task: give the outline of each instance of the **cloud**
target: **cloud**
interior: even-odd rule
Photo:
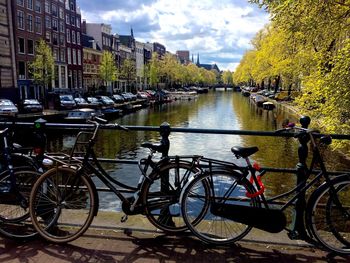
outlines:
[[[110,23],[115,33],[122,34],[130,34],[130,28],[133,28],[135,38],[140,41],[157,42],[164,44],[167,50],[174,53],[178,50],[188,50],[194,54],[200,53],[201,63],[210,63],[214,62],[222,68],[228,68],[237,65],[245,50],[251,48],[250,41],[255,34],[268,22],[268,14],[264,11],[244,0],[179,0],[175,1],[159,0],[133,1],[91,0],[89,1],[81,1],[82,16],[89,22],[97,22]]]

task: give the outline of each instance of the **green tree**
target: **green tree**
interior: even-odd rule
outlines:
[[[221,78],[222,76],[222,82],[225,84],[233,84],[232,72],[228,70],[223,72]]]
[[[155,51],[152,55],[152,57],[149,64],[149,72],[148,70],[149,75],[149,79],[151,87],[156,88],[158,87],[158,85],[160,78],[160,62],[158,56],[158,55]]]
[[[135,82],[136,78],[136,65],[134,60],[130,59],[125,59],[122,64],[119,71],[119,77],[125,79],[127,82],[127,89],[130,90],[130,84]],[[137,90],[131,90],[134,92]]]
[[[29,70],[36,84],[44,86],[46,91],[48,90],[48,87],[51,82],[53,78],[54,72],[54,59],[51,48],[49,47],[43,39],[41,39],[36,46],[35,53],[35,57],[34,61],[29,64]]]
[[[107,88],[108,92],[112,92],[111,88],[111,84],[112,82],[117,80],[117,70],[114,58],[112,53],[108,51],[104,51],[102,55],[99,71],[100,78],[104,81],[104,83]]]

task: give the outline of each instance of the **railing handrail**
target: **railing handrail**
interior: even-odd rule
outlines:
[[[210,134],[215,134],[238,135],[262,136],[279,137],[293,137],[295,133],[278,133],[278,134],[273,131],[261,131],[245,130],[211,129],[191,128],[175,127],[171,127],[171,132],[195,133]],[[90,129],[94,128],[92,124],[79,124],[57,123],[46,123],[45,126],[49,129],[75,130]],[[129,126],[125,125],[126,128],[133,131],[159,131],[161,127],[157,126]],[[12,125],[19,126],[29,127],[33,127],[33,122],[0,122],[0,126]],[[350,140],[350,134],[328,134],[334,139],[346,140]],[[116,128],[110,127],[100,127],[103,129],[114,129]]]

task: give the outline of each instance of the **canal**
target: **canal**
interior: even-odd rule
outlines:
[[[173,127],[233,130],[272,131],[282,127],[282,123],[287,119],[293,122],[297,122],[298,118],[287,111],[282,107],[277,107],[274,111],[269,111],[259,108],[246,97],[242,96],[240,92],[228,91],[218,89],[207,94],[199,94],[195,100],[180,100],[165,104],[143,109],[112,121],[124,125],[147,126],[158,126],[164,122],[168,122]],[[173,132],[169,137],[171,145],[169,155],[184,155],[195,154],[233,162],[243,165],[242,160],[236,160],[230,150],[232,146],[258,146],[259,151],[251,157],[262,166],[280,168],[294,168],[297,162],[297,140],[293,138],[254,136],[177,133]],[[147,155],[147,150],[140,147],[141,143],[146,141],[157,142],[161,139],[157,132],[135,131],[110,131],[105,130],[100,133],[96,149],[99,157],[136,160]],[[291,174],[270,173],[263,177],[266,187],[272,195],[289,188],[295,184],[295,176]],[[136,185],[139,175],[137,166],[124,164],[105,164],[108,171],[123,182]],[[327,164],[330,169],[349,169],[350,165],[343,156],[327,150]],[[66,135],[55,139],[51,146],[56,150],[67,150],[74,143],[74,136]],[[101,201],[101,207],[106,209],[119,210],[119,203],[113,195],[107,194]]]

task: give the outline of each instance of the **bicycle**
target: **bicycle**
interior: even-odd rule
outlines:
[[[117,129],[126,130],[126,128],[117,124],[108,124],[100,118],[94,117],[90,122],[93,126],[93,132],[80,131],[70,154],[57,153],[45,154],[45,157],[53,160],[56,165],[40,177],[33,187],[30,197],[30,213],[34,227],[42,237],[52,242],[61,243],[73,241],[85,232],[91,224],[99,209],[99,201],[96,187],[91,177],[94,176],[122,201],[122,210],[126,214],[121,221],[127,220],[127,215],[144,214],[154,226],[164,231],[174,233],[186,230],[187,228],[181,216],[180,211],[179,199],[182,188],[192,176],[199,172],[192,162],[178,157],[166,157],[169,147],[167,140],[171,128],[163,129],[164,136],[160,144],[144,143],[140,146],[150,149],[149,157],[139,160],[139,166],[141,173],[137,186],[135,187],[124,184],[113,178],[104,170],[96,156],[93,147],[97,139],[97,134],[101,126]],[[163,157],[160,161],[154,162],[152,158],[156,152],[162,153]],[[130,196],[126,196],[122,191],[126,191]],[[82,151],[77,150],[82,146]]]
[[[31,188],[35,181],[40,176],[40,166],[34,159],[34,157],[29,157],[27,154],[29,149],[20,147],[18,144],[10,143],[10,139],[9,128],[0,131],[0,136],[2,140],[1,168],[0,177],[0,234],[6,237],[14,239],[23,239],[30,238],[36,235],[36,232],[31,225],[28,206],[29,204],[29,196]]]
[[[273,233],[287,230],[291,239],[301,239],[311,243],[315,240],[327,250],[344,255],[350,254],[350,174],[348,173],[333,177],[327,172],[320,150],[319,145],[331,145],[331,137],[321,135],[318,131],[307,128],[310,122],[310,118],[304,117],[300,119],[302,127],[291,125],[275,132],[297,131],[294,136],[299,139],[300,145],[298,152],[299,156],[299,162],[297,167],[298,179],[297,185],[292,189],[279,195],[268,198],[264,195],[264,187],[261,178],[265,173],[259,166],[251,163],[248,157],[258,151],[258,147],[234,147],[230,150],[238,158],[244,158],[247,163],[247,167],[239,167],[231,163],[205,158],[199,160],[209,164],[209,168],[203,169],[202,174],[193,180],[185,187],[182,197],[182,213],[185,222],[193,234],[206,243],[217,244],[228,244],[240,240],[254,227]],[[285,214],[286,209],[295,205],[296,214],[293,230],[286,228],[287,222]],[[309,170],[306,165],[308,150],[308,142],[312,147],[313,154]],[[197,219],[199,213],[205,214],[199,223],[193,224],[193,218]],[[315,174],[314,169],[317,163],[321,169]],[[307,190],[310,195],[306,204],[305,195]],[[284,203],[282,198],[289,198]],[[281,200],[282,204],[277,202]]]

